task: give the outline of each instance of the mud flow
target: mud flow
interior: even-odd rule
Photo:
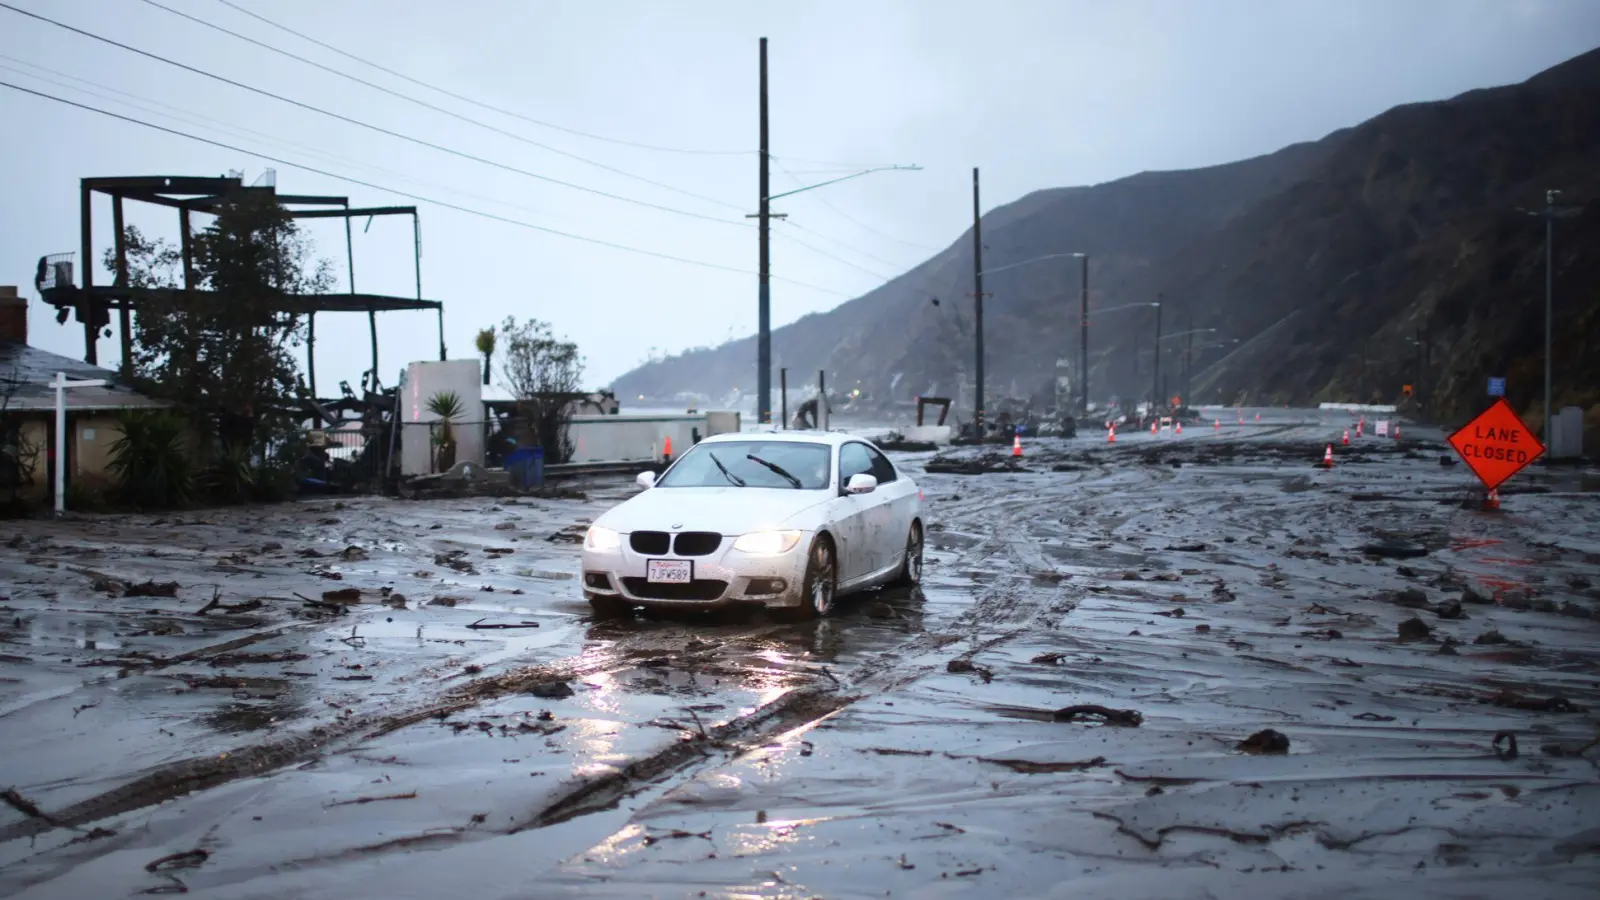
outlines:
[[[1501,490],[1501,510],[1484,512],[1438,434],[1407,426],[1405,441],[1364,437],[1317,467],[1344,414],[1263,410],[1260,423],[1170,433],[1027,440],[1021,459],[980,447],[895,453],[927,495],[927,573],[919,589],[858,594],[825,620],[785,625],[760,614],[643,615],[622,622],[593,619],[576,580],[583,526],[635,489],[614,484],[572,500],[325,501],[194,513],[7,523],[0,535],[0,897],[77,898],[179,893],[231,898],[468,897],[1193,897],[1590,896],[1600,877],[1600,478],[1585,469],[1530,469]]]

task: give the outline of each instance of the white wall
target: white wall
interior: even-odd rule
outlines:
[[[666,439],[670,436],[674,457],[679,456],[693,445],[696,431],[701,439],[718,433],[738,431],[738,413],[708,412],[695,414],[585,415],[571,417],[569,434],[574,446],[573,462],[592,462],[660,459]]]
[[[457,445],[456,462],[470,461],[480,465],[484,463],[485,449],[480,358],[458,360],[413,362],[407,366],[401,388],[401,474],[405,476],[428,474],[431,470],[432,448],[430,443],[431,429],[425,425],[439,418],[427,409],[428,399],[440,391],[453,391],[459,396],[463,410],[455,429]]]

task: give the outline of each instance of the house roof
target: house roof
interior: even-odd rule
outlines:
[[[0,401],[7,410],[53,411],[55,403],[55,391],[49,386],[58,373],[64,373],[69,380],[104,380],[108,385],[101,387],[76,388],[66,392],[66,405],[70,411],[94,411],[139,408],[166,407],[168,403],[138,393],[126,385],[116,372],[20,343],[0,341]]]

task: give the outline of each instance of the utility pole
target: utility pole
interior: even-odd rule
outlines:
[[[1086,416],[1089,410],[1089,391],[1088,328],[1089,324],[1088,307],[1089,296],[1088,289],[1088,254],[1084,253],[1081,258],[1081,321],[1080,372],[1080,398],[1081,414]]]
[[[984,391],[983,280],[980,200],[979,193],[979,168],[973,167],[973,185],[975,310],[976,361],[974,417],[980,442],[984,435]]]
[[[1542,438],[1547,444],[1551,439],[1552,405],[1552,352],[1553,290],[1553,223],[1556,218],[1566,218],[1576,215],[1580,210],[1573,208],[1558,209],[1554,204],[1561,193],[1558,189],[1548,189],[1546,193],[1544,209],[1540,210],[1518,210],[1544,219],[1546,226],[1545,330],[1544,351],[1544,417]]]
[[[1186,405],[1192,405],[1190,396],[1191,384],[1191,372],[1193,341],[1195,332],[1191,329],[1186,339],[1184,362],[1183,389],[1183,400]],[[1191,320],[1188,324],[1192,324]]]
[[[1162,389],[1160,369],[1161,365],[1161,346],[1162,294],[1158,293],[1158,298],[1155,303],[1156,319],[1155,353],[1152,402],[1151,410],[1153,415],[1159,407],[1162,400]]]
[[[757,213],[759,237],[758,292],[758,423],[771,424],[771,406],[770,261],[770,196],[767,52],[767,38],[761,37],[759,45],[759,158],[759,204]]]

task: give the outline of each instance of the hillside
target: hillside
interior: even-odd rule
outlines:
[[[1090,253],[1092,397],[1151,393],[1154,310],[1124,310],[1096,318],[1091,310],[1162,297],[1165,333],[1203,327],[1237,343],[1196,352],[1191,398],[1199,402],[1309,403],[1324,400],[1400,400],[1402,385],[1412,384],[1438,417],[1454,420],[1481,405],[1485,376],[1506,375],[1514,404],[1536,419],[1542,379],[1544,225],[1517,209],[1541,206],[1546,188],[1560,187],[1562,203],[1582,212],[1556,224],[1557,403],[1582,405],[1600,418],[1600,355],[1585,338],[1600,326],[1600,172],[1600,51],[1593,51],[1513,86],[1471,92],[1447,101],[1400,106],[1355,127],[1254,159],[1198,170],[1144,173],[1096,186],[1041,190],[983,215],[986,269],[1054,253]],[[854,384],[882,402],[932,392],[953,393],[957,372],[971,373],[971,231],[944,251],[876,291],[773,332],[774,364],[809,373],[826,366],[832,385]],[[1011,269],[985,278],[988,396],[1034,393],[1049,380],[1057,357],[1077,358],[1078,262],[1065,258]],[[755,382],[754,337],[640,367],[616,380],[619,394],[660,396]],[[1168,393],[1182,384],[1179,340],[1164,342]],[[1429,348],[1425,359],[1412,341],[1421,334]]]

